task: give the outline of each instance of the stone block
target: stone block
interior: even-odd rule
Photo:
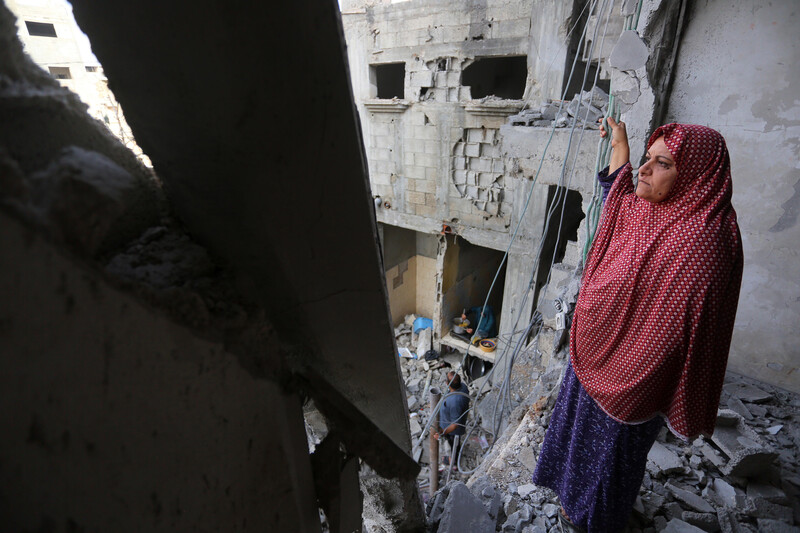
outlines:
[[[460,533],[468,531],[494,531],[494,526],[482,502],[461,482],[456,482],[451,487],[445,503],[438,529],[438,533]]]
[[[715,509],[700,496],[676,485],[670,481],[665,484],[666,488],[671,491],[676,498],[698,512],[705,513],[714,513]]]
[[[648,454],[647,461],[647,469],[653,476],[666,475],[674,472],[683,471],[684,463],[679,456],[659,442],[656,441]]]
[[[595,86],[589,91],[583,91],[580,96],[581,102],[587,105],[589,105],[601,110],[606,108],[609,102],[609,96],[602,88]]]
[[[591,105],[588,105],[580,101],[579,97],[577,97],[568,104],[566,109],[568,114],[588,123],[596,123],[603,115],[601,110]]]
[[[753,415],[747,408],[742,401],[735,397],[731,397],[727,402],[727,407],[731,410],[735,412],[747,420],[753,420]]]
[[[469,169],[479,172],[491,172],[492,168],[492,164],[490,159],[482,158],[472,158],[469,162]]]
[[[480,157],[480,144],[476,143],[467,143],[465,146],[465,154],[470,157]]]
[[[641,38],[635,30],[628,30],[621,34],[608,59],[609,65],[622,71],[633,71],[645,66],[649,53],[646,43]]]
[[[722,507],[717,510],[717,517],[721,532],[724,533],[744,533],[744,530],[739,525],[739,521],[734,510],[728,507]]]
[[[719,410],[717,426],[711,440],[729,457],[728,462],[720,468],[725,475],[742,477],[755,476],[760,474],[769,467],[778,455],[744,421],[742,417],[730,410]]]
[[[728,393],[733,397],[738,398],[739,400],[751,403],[763,403],[772,399],[772,395],[769,393],[755,386],[742,383],[728,383],[723,386],[724,391]]]
[[[415,71],[411,72],[410,75],[409,83],[411,87],[429,87],[433,86],[434,80],[434,73],[426,69],[427,70]]]
[[[778,520],[759,518],[757,521],[758,529],[759,533],[800,533],[800,528]]]
[[[786,522],[793,522],[793,510],[788,507],[770,502],[762,498],[756,498],[754,499],[748,499],[752,506],[748,514],[753,517],[762,518],[777,519]]]
[[[789,505],[789,500],[784,491],[772,485],[757,483],[749,483],[747,487],[747,497],[754,500],[754,499],[759,498],[778,504],[785,505]]]
[[[481,143],[484,139],[484,130],[481,128],[470,128],[466,130],[467,137],[467,141],[471,143]]]
[[[688,511],[682,512],[682,520],[707,532],[714,533],[720,530],[716,512],[710,513],[700,513]]]
[[[705,531],[684,521],[676,518],[674,518],[668,522],[662,533],[703,533]]]

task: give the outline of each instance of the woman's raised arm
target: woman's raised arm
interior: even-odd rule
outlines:
[[[612,150],[609,167],[610,174],[622,167],[629,161],[630,156],[630,152],[625,123],[621,122],[617,123],[611,116],[607,117],[608,124],[611,129],[611,144]],[[600,131],[601,137],[605,137],[607,132],[601,122]]]

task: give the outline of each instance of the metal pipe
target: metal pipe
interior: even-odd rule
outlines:
[[[440,400],[441,394],[440,390],[433,386],[430,390],[430,404],[431,412],[429,424],[431,428],[429,437],[430,449],[430,495],[433,496],[438,489],[439,483],[439,473],[438,469],[439,463],[439,441],[434,435],[438,433],[439,427],[439,416],[438,405]]]

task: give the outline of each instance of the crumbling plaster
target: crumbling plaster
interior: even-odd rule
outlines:
[[[703,124],[719,130],[725,137],[730,152],[734,190],[733,203],[738,215],[745,253],[744,275],[729,364],[731,370],[800,392],[800,265],[798,254],[800,227],[797,223],[797,202],[800,177],[797,165],[800,143],[800,103],[797,98],[799,49],[797,4],[789,1],[769,2],[758,0],[732,3],[712,0],[693,6],[681,43],[666,120]]]

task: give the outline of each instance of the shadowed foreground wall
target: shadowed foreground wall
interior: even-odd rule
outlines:
[[[102,273],[81,264],[9,216],[0,212],[0,347],[0,427],[4,428],[0,442],[0,520],[5,531],[313,531],[318,521],[299,397],[282,393],[274,383],[250,376],[220,343],[203,340],[157,311],[109,286]]]

